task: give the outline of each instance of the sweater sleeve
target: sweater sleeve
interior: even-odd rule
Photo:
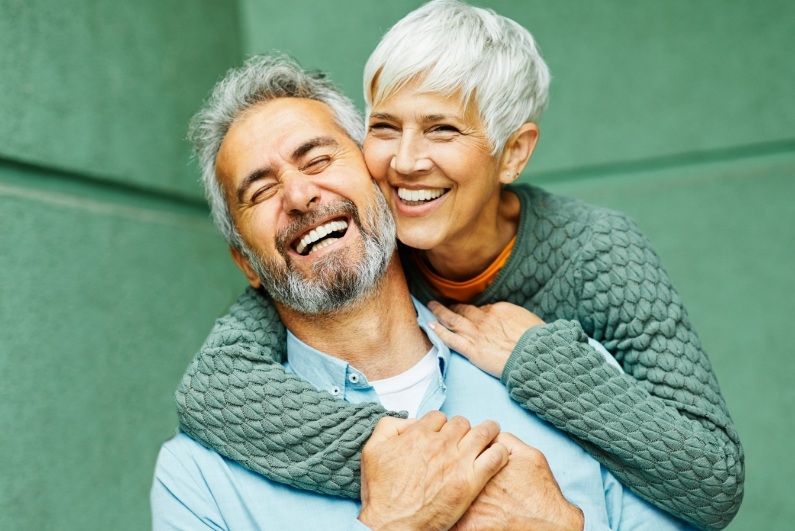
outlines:
[[[306,490],[352,498],[360,497],[360,452],[378,421],[388,413],[379,405],[371,403],[348,404],[286,372],[280,362],[286,353],[285,330],[270,299],[249,288],[230,309],[229,313],[217,321],[210,335],[184,374],[175,396],[181,429],[202,444],[272,480]]]
[[[581,249],[572,288],[579,293],[578,320],[557,320],[528,330],[517,344],[501,377],[515,401],[568,433],[627,486],[654,505],[703,529],[720,529],[727,526],[738,510],[743,496],[744,466],[743,450],[710,365],[679,298],[650,245],[630,220],[620,217],[608,226],[595,225],[593,238]],[[622,365],[627,374],[617,374],[588,343],[587,334],[601,342]]]

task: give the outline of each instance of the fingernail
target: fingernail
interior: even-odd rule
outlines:
[[[436,322],[429,322],[428,325],[432,330],[435,330],[436,328]]]

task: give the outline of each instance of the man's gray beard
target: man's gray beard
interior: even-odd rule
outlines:
[[[394,220],[381,191],[375,188],[376,204],[365,211],[363,223],[354,204],[347,199],[335,204],[319,209],[296,220],[286,229],[277,234],[276,246],[281,257],[262,257],[244,245],[242,251],[262,282],[264,288],[273,299],[302,314],[327,314],[348,307],[372,292],[382,280],[396,247],[396,229]],[[286,250],[287,246],[297,235],[298,230],[317,221],[342,214],[350,214],[362,235],[360,257],[354,264],[347,259],[357,254],[352,251],[340,249],[327,253],[313,262],[310,277],[296,269]],[[353,225],[346,230],[354,230]]]

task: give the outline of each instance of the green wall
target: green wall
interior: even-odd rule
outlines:
[[[214,0],[0,0],[0,323],[0,529],[146,529],[149,523],[148,494],[156,451],[177,425],[171,394],[185,366],[213,323],[244,285],[208,220],[184,138],[187,121],[218,76],[245,56],[275,48],[289,51],[307,67],[323,69],[361,104],[361,67],[383,31],[421,2],[361,0],[329,1]],[[477,1],[517,20],[535,32],[553,74],[552,101],[542,124],[542,141],[523,178],[552,190],[629,212],[652,239],[681,293],[706,346],[747,450],[747,476],[745,504],[730,529],[788,529],[795,512],[789,500],[795,395],[789,382],[795,370],[784,331],[795,309],[790,293],[795,292],[795,106],[792,102],[795,4],[772,0],[725,2],[599,2]]]
[[[140,0],[132,3],[109,0],[0,0],[0,373],[0,530],[140,530],[149,528],[148,492],[158,447],[176,428],[172,393],[181,374],[213,322],[242,286],[210,222],[184,140],[187,121],[216,79],[241,56],[237,4],[205,0]]]

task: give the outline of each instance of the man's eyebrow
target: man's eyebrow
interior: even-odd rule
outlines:
[[[317,147],[332,146],[338,145],[338,141],[330,136],[321,136],[308,140],[296,148],[291,155],[293,161],[296,161],[301,158],[309,152]]]
[[[242,203],[247,190],[254,182],[272,175],[274,171],[269,167],[256,170],[247,176],[238,186],[236,190],[237,203]]]

